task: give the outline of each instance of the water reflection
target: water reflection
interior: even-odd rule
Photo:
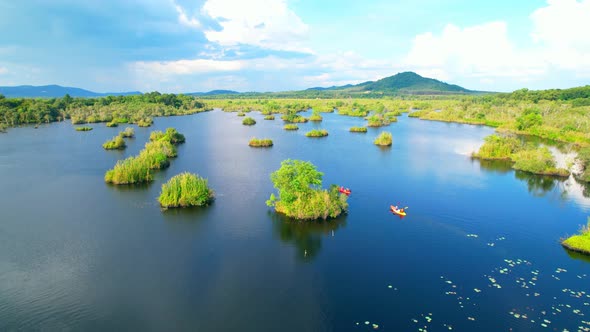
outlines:
[[[563,182],[563,180],[555,177],[539,175],[534,174],[527,172],[517,170],[515,173],[515,178],[523,181],[527,183],[528,190],[532,195],[537,197],[541,197],[545,196],[548,192],[553,190],[559,182]]]
[[[498,174],[504,174],[509,172],[513,170],[512,168],[512,164],[510,161],[500,160],[485,160],[477,159],[473,158],[472,161],[474,160],[478,160],[479,161],[480,169]]]
[[[346,225],[346,216],[342,216],[336,219],[313,221],[297,221],[276,213],[269,211],[269,216],[272,220],[274,232],[283,242],[293,244],[296,249],[296,257],[308,262],[313,260],[317,256],[321,249],[322,245],[322,237],[334,236],[337,230]]]
[[[565,251],[570,258],[583,261],[583,262],[590,263],[590,257],[587,255],[586,255],[569,250],[565,248],[564,249]]]

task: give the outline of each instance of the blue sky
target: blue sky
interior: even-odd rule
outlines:
[[[362,1],[342,0],[106,0],[99,1],[57,0],[0,0],[0,85],[36,85],[55,84],[80,87],[100,92],[137,90],[141,91],[188,92],[228,89],[243,91],[272,91],[295,90],[316,86],[340,85],[379,79],[405,70],[477,90],[510,91],[525,87],[533,89],[562,88],[590,84],[590,0],[529,0],[525,1],[489,0],[366,0]]]

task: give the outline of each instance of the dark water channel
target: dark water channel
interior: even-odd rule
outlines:
[[[493,130],[485,127],[422,121],[405,117],[385,129],[371,129],[365,134],[348,133],[348,127],[363,125],[363,119],[327,114],[322,123],[300,124],[300,131],[284,132],[282,120],[265,121],[260,114],[250,113],[258,122],[254,127],[243,126],[235,113],[212,112],[182,117],[157,118],[152,128],[135,128],[136,134],[124,152],[104,151],[100,145],[125,127],[111,128],[96,123],[92,132],[76,132],[69,123],[13,129],[0,137],[0,331],[410,331],[425,327],[429,331],[533,331],[590,328],[590,261],[568,253],[559,245],[559,238],[576,232],[590,213],[590,201],[577,183],[516,173],[504,165],[472,161],[469,156]],[[304,224],[291,222],[269,210],[264,203],[273,189],[268,176],[287,158],[310,160],[324,173],[324,185],[335,183],[352,188],[349,214],[331,222]],[[141,150],[152,130],[176,127],[187,139],[168,169],[157,173],[154,183],[137,187],[117,187],[104,184],[103,174],[119,160]],[[211,207],[178,211],[161,211],[156,200],[163,182],[185,170],[207,178],[217,197]],[[393,147],[382,149],[371,143],[381,130],[393,132]],[[252,136],[273,138],[275,146],[269,149],[253,149],[246,145]],[[388,205],[398,203],[409,206],[407,218],[401,219],[388,213]],[[315,127],[326,128],[330,134],[324,139],[305,138],[305,132]]]

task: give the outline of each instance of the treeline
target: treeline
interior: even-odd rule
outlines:
[[[158,92],[153,92],[140,95],[124,96],[110,96],[98,98],[73,98],[66,94],[63,98],[42,99],[38,98],[6,98],[0,94],[0,124],[9,127],[15,127],[21,125],[46,123],[71,119],[74,124],[102,122],[137,123],[141,121],[148,121],[152,117],[190,114],[205,110],[205,104],[196,98],[191,96],[170,94],[162,94]]]
[[[553,101],[570,101],[576,106],[590,106],[590,85],[566,89],[530,90],[526,89],[517,90],[511,93],[502,94],[498,94],[497,97],[501,98],[517,100],[523,100],[537,102],[542,100]]]

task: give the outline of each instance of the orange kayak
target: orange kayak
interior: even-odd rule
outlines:
[[[390,211],[395,214],[399,216],[406,216],[406,212],[402,209],[396,209],[392,204],[390,207]]]

